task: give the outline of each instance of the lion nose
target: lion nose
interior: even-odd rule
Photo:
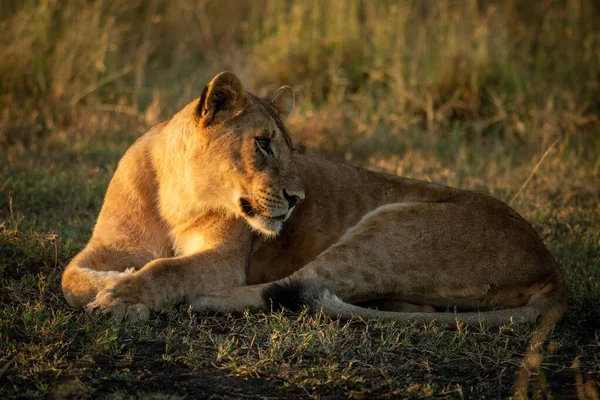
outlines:
[[[283,189],[283,194],[285,198],[288,202],[290,208],[294,207],[302,201],[302,199],[299,195],[289,194],[286,189]]]

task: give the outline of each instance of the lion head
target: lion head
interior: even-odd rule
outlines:
[[[294,109],[294,94],[289,86],[284,86],[261,98],[245,91],[238,77],[228,71],[216,75],[206,86],[200,98],[191,103],[174,118],[181,120],[182,114],[188,122],[192,113],[192,135],[196,140],[186,139],[186,171],[195,197],[214,208],[224,209],[244,218],[253,229],[269,236],[277,235],[294,209],[305,197],[304,191],[294,159],[294,150],[289,132],[283,123]]]

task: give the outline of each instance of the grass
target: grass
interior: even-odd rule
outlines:
[[[542,347],[542,358],[529,377],[528,394],[532,397],[597,399],[600,376],[600,197],[598,186],[600,171],[600,34],[600,11],[593,1],[496,2],[492,1],[385,2],[333,1],[320,8],[317,2],[262,2],[68,1],[39,1],[3,3],[1,16],[0,114],[0,398],[252,397],[427,397],[494,398],[511,396],[534,328],[512,325],[495,330],[472,327],[453,331],[380,321],[337,321],[321,315],[249,312],[242,315],[196,315],[183,305],[156,313],[149,323],[137,326],[112,326],[100,317],[67,308],[58,283],[63,267],[86,244],[116,164],[127,147],[154,122],[167,117],[197,94],[214,73],[226,69],[237,72],[252,91],[260,93],[283,84],[291,84],[298,95],[298,110],[288,124],[301,151],[379,170],[470,189],[487,191],[508,202],[533,224],[560,265],[567,280],[571,298],[570,310]]]

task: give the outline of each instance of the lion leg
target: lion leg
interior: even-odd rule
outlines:
[[[493,218],[475,238],[471,231],[480,223],[481,216],[473,216],[472,207],[454,203],[404,203],[383,206],[368,214],[336,243],[308,264],[287,278],[268,284],[239,288],[200,299],[193,303],[198,309],[207,308],[225,311],[240,311],[244,305],[268,309],[271,304],[297,309],[304,305],[322,309],[330,315],[348,316],[352,314],[409,321],[438,321],[445,325],[455,325],[458,316],[460,321],[475,325],[483,318],[491,325],[510,323],[512,317],[520,320],[535,321],[539,315],[548,312],[548,304],[555,304],[564,311],[564,287],[556,266],[531,228],[516,218],[505,218],[495,224]],[[392,312],[366,309],[351,304],[385,298],[395,298],[402,302],[461,310],[489,310],[469,313]],[[440,225],[453,226],[453,235],[446,235]],[[503,230],[512,233],[498,235]],[[531,255],[537,253],[542,254],[537,258]]]
[[[208,292],[242,285],[245,281],[245,265],[246,259],[243,254],[229,254],[218,249],[186,256],[157,259],[150,262],[139,270],[121,279],[101,290],[91,302],[85,306],[88,311],[98,310],[105,314],[110,314],[118,322],[125,317],[134,317],[129,319],[133,321],[147,319],[150,310],[159,308],[168,303],[174,303],[192,299]],[[135,318],[140,311],[145,315]]]
[[[122,250],[88,246],[69,263],[62,276],[62,291],[69,305],[76,308],[82,307],[94,299],[99,292],[108,286],[128,276],[148,262],[150,258],[144,258]]]
[[[92,250],[86,249],[76,256],[67,267],[62,278],[62,289],[67,302],[74,307],[85,307],[87,311],[97,310],[110,315],[118,322],[125,318],[131,321],[144,320],[149,317],[151,309],[158,308],[167,303],[188,300],[215,290],[243,285],[245,281],[245,254],[236,252],[230,253],[220,250],[210,250],[187,256],[154,259],[147,262],[143,257],[115,250],[97,249]]]

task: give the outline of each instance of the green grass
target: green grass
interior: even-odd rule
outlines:
[[[512,326],[495,330],[472,327],[455,332],[383,321],[336,321],[320,315],[250,313],[234,316],[195,315],[183,305],[156,314],[149,323],[138,326],[111,326],[105,319],[69,309],[60,293],[59,280],[62,269],[88,239],[105,190],[118,158],[137,134],[119,132],[120,141],[109,137],[94,137],[81,144],[50,137],[36,151],[12,146],[2,156],[1,171],[0,224],[0,392],[9,397],[64,396],[88,397],[168,394],[227,397],[272,395],[278,397],[328,396],[386,396],[423,397],[434,395],[454,397],[505,396],[510,395],[533,328]],[[576,394],[578,376],[583,380],[580,389],[591,388],[600,371],[600,311],[600,218],[598,211],[597,170],[568,150],[552,152],[513,205],[535,225],[566,275],[572,300],[570,310],[544,347],[542,363],[530,380],[530,392],[560,397]],[[509,199],[524,182],[540,154],[520,164],[512,160],[508,151],[491,158],[475,154],[460,160],[460,147],[441,154],[435,149],[407,150],[402,156],[370,156],[359,163],[377,169],[495,193],[500,198]],[[575,359],[580,364],[577,370],[571,368]],[[442,142],[438,147],[453,146]]]
[[[321,315],[249,312],[242,315],[198,315],[182,305],[156,313],[147,324],[114,327],[101,317],[69,309],[60,292],[61,271],[89,238],[108,183],[124,150],[150,126],[201,93],[204,84],[214,73],[227,69],[237,72],[252,91],[259,93],[289,83],[298,95],[298,110],[288,124],[301,151],[382,171],[490,193],[508,202],[516,195],[553,141],[560,139],[512,204],[537,230],[565,273],[571,300],[569,312],[543,345],[541,363],[531,371],[529,397],[597,399],[600,376],[600,146],[600,75],[600,11],[593,1],[536,2],[454,1],[427,2],[333,1],[325,8],[312,1],[209,2],[123,1],[39,1],[5,3],[0,11],[0,217],[0,397],[156,398],[323,397],[409,397],[494,398],[512,396],[534,327],[510,326],[499,329],[463,328],[457,331],[379,321],[337,321]]]

